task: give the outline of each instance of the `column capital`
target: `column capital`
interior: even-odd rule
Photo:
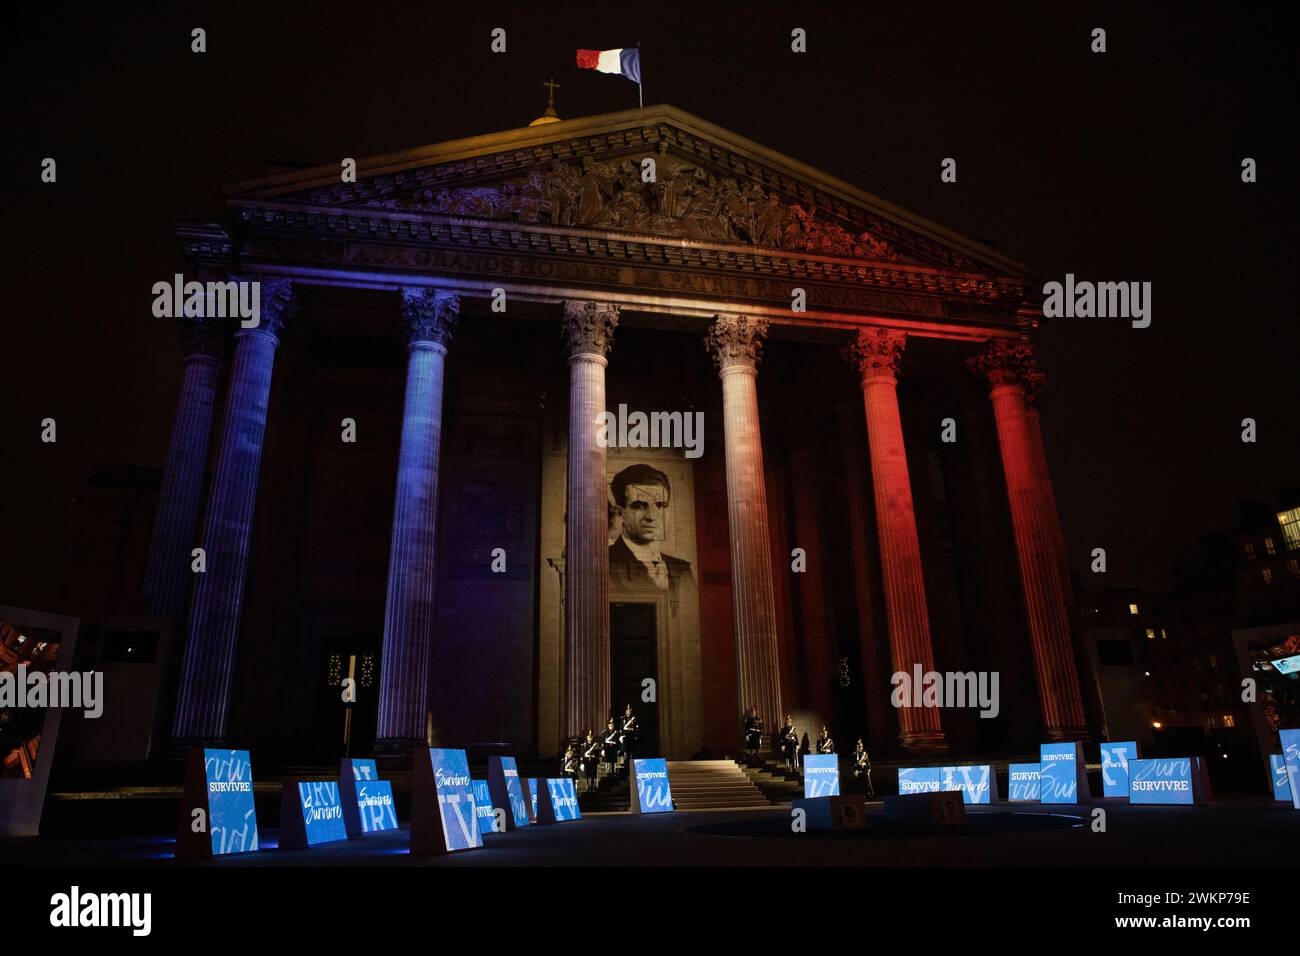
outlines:
[[[1034,380],[1038,383],[1037,387],[1041,389],[1041,379],[1034,379],[1039,374],[1032,347],[1026,340],[997,339],[991,341],[977,354],[966,360],[966,364],[975,375],[986,383],[990,391],[1003,386],[1020,386],[1028,392],[1034,387]]]
[[[762,345],[769,328],[767,320],[740,314],[717,314],[710,326],[705,339],[705,347],[711,354],[715,365],[721,374],[731,368],[742,368],[755,369],[761,357]]]
[[[225,355],[225,330],[221,321],[201,318],[186,318],[181,321],[183,349],[186,361],[197,360],[206,360],[223,363]]]
[[[256,333],[267,334],[278,339],[286,323],[296,314],[297,304],[293,281],[288,279],[259,279],[246,281],[256,281],[259,287],[259,325],[250,328],[238,327],[235,334],[248,333]]]
[[[1047,375],[1035,366],[1033,370],[1026,373],[1025,382],[1026,403],[1029,410],[1036,412],[1040,410],[1043,390],[1045,386]]]
[[[450,340],[459,314],[461,302],[460,296],[440,292],[435,288],[427,286],[415,287],[405,287],[401,289],[403,318],[410,348],[438,347],[445,351]]]
[[[903,350],[906,344],[907,333],[900,330],[885,328],[860,329],[857,336],[845,349],[845,358],[860,376],[860,384],[864,385],[869,381],[879,379],[896,380]]]
[[[571,358],[581,354],[593,354],[604,359],[612,347],[613,334],[619,322],[619,308],[616,304],[581,300],[565,300],[561,332],[566,348],[566,354]]]

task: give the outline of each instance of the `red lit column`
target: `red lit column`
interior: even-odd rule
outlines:
[[[718,315],[711,326],[705,343],[713,356],[722,383],[725,457],[732,585],[733,627],[736,652],[739,703],[744,711],[755,705],[769,733],[780,727],[783,719],[770,542],[756,383],[756,368],[768,323],[740,315]]]
[[[881,556],[881,566],[893,668],[912,677],[917,663],[925,673],[933,670],[933,654],[922,564],[897,394],[897,372],[906,338],[905,332],[886,329],[863,329],[849,350],[859,372],[865,411]],[[935,751],[947,749],[937,707],[902,707],[898,709],[901,743],[912,751]],[[893,689],[888,686],[868,691],[888,695]]]
[[[1051,740],[1077,739],[1086,736],[1086,723],[1072,646],[1069,610],[1069,572],[1052,489],[1035,414],[1032,418],[1026,402],[1026,387],[1042,385],[1028,342],[996,340],[968,363],[988,384],[998,434],[1046,733]]]
[[[178,631],[193,576],[191,564],[202,500],[203,486],[214,419],[218,402],[217,392],[224,364],[224,331],[219,320],[187,319],[183,323],[185,354],[181,385],[142,588],[152,614],[174,621]]]
[[[429,697],[430,662],[434,625],[434,584],[436,565],[436,520],[443,391],[447,348],[459,309],[460,297],[441,294],[431,287],[402,290],[403,315],[408,335],[408,361],[389,565],[375,751],[390,754],[404,753],[425,744]]]
[[[597,438],[602,414],[606,411],[605,376],[608,355],[619,316],[616,305],[569,300],[564,307],[563,334],[569,359],[570,377],[568,456],[567,472],[565,578],[566,734],[580,735],[588,728],[603,728],[610,713],[610,644],[608,542],[608,494],[606,482],[606,448]]]

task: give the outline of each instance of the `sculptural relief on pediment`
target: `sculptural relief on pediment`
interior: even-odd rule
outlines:
[[[598,161],[588,155],[578,164],[555,161],[548,168],[488,186],[423,188],[401,197],[372,200],[368,206],[398,210],[430,212],[461,217],[585,227],[715,242],[738,242],[770,249],[884,261],[910,261],[886,241],[865,231],[855,233],[752,181],[718,176],[697,164],[666,156],[658,157],[655,181],[644,182],[639,163],[631,159]]]

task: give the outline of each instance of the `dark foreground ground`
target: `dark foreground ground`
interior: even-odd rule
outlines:
[[[307,850],[278,850],[278,831],[263,829],[261,852],[197,864],[215,868],[294,866],[490,867],[495,866],[967,866],[1174,867],[1295,865],[1300,856],[1300,813],[1286,805],[1258,799],[1238,799],[1203,807],[1135,807],[1119,802],[1057,808],[1031,806],[968,808],[969,822],[957,827],[922,827],[886,823],[880,805],[869,806],[870,829],[860,832],[792,833],[789,809],[688,812],[655,815],[599,814],[578,821],[488,835],[485,848],[438,858],[413,857],[408,851],[409,829]],[[170,837],[0,841],[0,864],[21,866],[170,868],[180,865],[172,859],[174,839]],[[1105,810],[1105,832],[1093,832],[1092,815],[1097,806]]]

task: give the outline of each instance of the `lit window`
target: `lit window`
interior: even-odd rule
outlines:
[[[1295,508],[1287,511],[1278,513],[1277,518],[1283,532],[1284,542],[1287,550],[1295,550],[1300,549],[1300,508]]]
[[[1129,603],[1129,611],[1130,615],[1135,616],[1139,614],[1138,604],[1133,603]]]
[[[1253,544],[1248,543],[1244,545],[1244,551],[1248,559],[1253,561],[1257,558]]]
[[[1235,727],[1235,720],[1232,714],[1225,714],[1223,718],[1223,726],[1227,728]]]
[[[1264,540],[1266,551],[1269,556],[1272,556],[1276,554],[1276,549],[1274,541],[1272,538],[1265,538]]]
[[[1217,656],[1212,653],[1208,655],[1208,659],[1211,669],[1217,669]]]
[[[1263,568],[1261,573],[1265,585],[1271,585],[1273,581],[1272,571],[1268,568]]]
[[[1154,640],[1155,636],[1155,630],[1152,628],[1147,628],[1145,631],[1147,639]]]
[[[1165,628],[1160,628],[1160,635],[1162,640],[1167,639],[1167,633]]]
[[[1300,578],[1300,562],[1296,559],[1288,559],[1287,564],[1288,573],[1293,577]]]

